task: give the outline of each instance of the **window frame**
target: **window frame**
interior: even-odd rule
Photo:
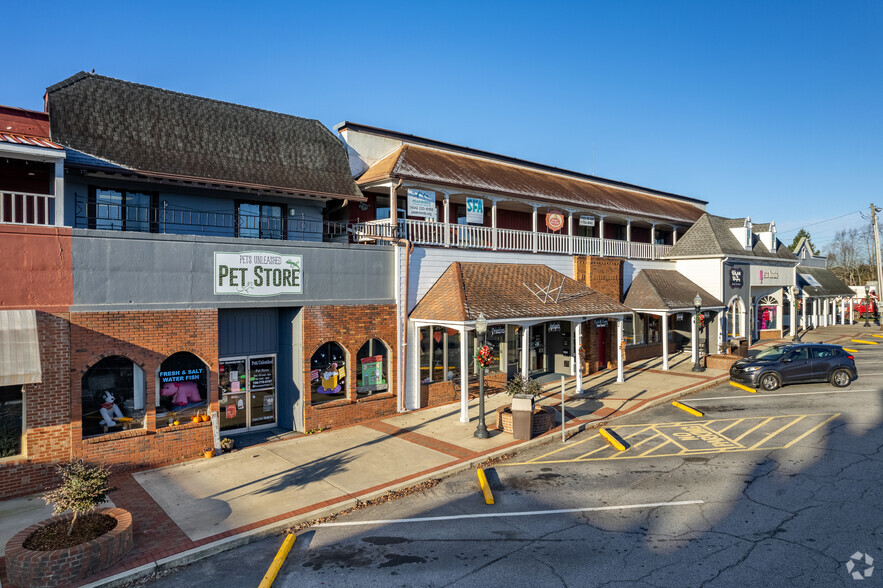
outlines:
[[[27,449],[27,394],[26,385],[22,385],[4,386],[0,388],[20,388],[21,399],[18,401],[21,406],[21,414],[19,442],[19,450],[16,454],[5,456],[0,456],[0,462],[23,459],[28,458]],[[0,400],[0,404],[5,404],[6,401]]]
[[[90,185],[88,189],[87,206],[87,228],[91,229],[108,230],[124,232],[136,232],[159,233],[159,228],[158,212],[159,208],[159,193],[155,192],[115,189],[99,185]],[[97,219],[97,213],[100,205],[98,195],[99,191],[108,192],[116,192],[120,194],[120,201],[118,205],[120,213],[120,219]],[[128,211],[130,207],[137,211],[143,209],[126,203],[130,195],[148,196],[150,202],[147,209],[148,217],[145,221],[139,220],[131,221],[128,217]],[[142,231],[126,227],[128,223],[147,225],[147,231]],[[112,227],[99,227],[99,220],[110,222]],[[113,226],[116,221],[120,223],[120,229]]]
[[[254,200],[238,199],[234,201],[234,237],[239,238],[255,238],[261,240],[269,239],[284,240],[288,240],[288,218],[290,214],[289,206],[285,203],[265,202]],[[257,236],[243,235],[242,218],[241,206],[257,206],[257,227],[245,227],[245,231],[257,231]],[[265,218],[270,219],[277,218],[272,216],[264,214],[264,207],[277,207],[280,209],[279,222],[279,232],[275,233],[272,228],[264,229],[263,224]]]

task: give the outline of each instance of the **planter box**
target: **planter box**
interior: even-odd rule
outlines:
[[[94,511],[117,519],[117,525],[110,531],[91,541],[65,549],[50,551],[34,551],[23,548],[23,544],[35,531],[58,521],[70,521],[73,515],[69,513],[39,522],[19,532],[6,544],[6,571],[9,582],[22,587],[44,588],[73,585],[76,581],[88,577],[117,563],[133,547],[132,517],[128,511],[117,508],[101,508]]]
[[[532,418],[532,437],[538,436],[547,432],[553,428],[556,421],[555,414],[550,410],[543,407],[535,407]],[[502,406],[497,409],[496,414],[497,417],[496,422],[497,429],[509,433],[513,433],[513,417],[510,406]]]

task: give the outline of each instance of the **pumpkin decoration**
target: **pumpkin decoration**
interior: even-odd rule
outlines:
[[[179,420],[175,419],[177,420],[174,420],[172,424],[175,426],[180,425]]]
[[[203,422],[207,422],[210,420],[210,416],[206,413],[205,413],[200,416],[200,420]]]

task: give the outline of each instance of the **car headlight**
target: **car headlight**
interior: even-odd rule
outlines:
[[[761,368],[757,366],[751,366],[753,367],[748,367],[744,368],[744,371],[747,372],[754,372],[759,370]]]

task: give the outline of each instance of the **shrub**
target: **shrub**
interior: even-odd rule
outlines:
[[[525,394],[534,397],[538,396],[541,391],[541,386],[537,381],[525,376],[518,374],[511,379],[507,381],[505,391],[508,395],[513,396],[517,394]]]
[[[73,516],[68,534],[72,533],[79,515],[88,513],[106,500],[106,495],[114,489],[108,487],[109,470],[98,466],[88,466],[80,460],[58,465],[57,470],[62,480],[61,485],[43,495],[44,502],[53,506],[53,515],[57,515],[69,510],[73,511]]]

